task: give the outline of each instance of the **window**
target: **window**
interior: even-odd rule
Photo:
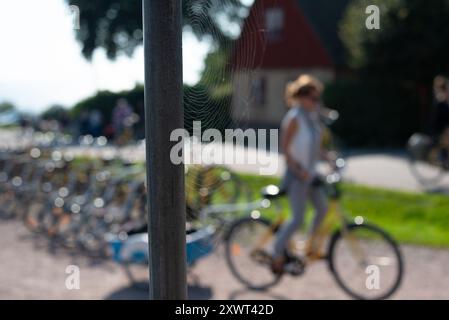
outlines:
[[[265,26],[267,34],[267,40],[272,41],[280,40],[284,26],[284,12],[282,8],[276,7],[266,9]]]
[[[260,78],[254,79],[252,83],[252,89],[251,87],[252,93],[252,97],[254,100],[256,106],[264,106],[266,102],[266,79],[262,77]]]

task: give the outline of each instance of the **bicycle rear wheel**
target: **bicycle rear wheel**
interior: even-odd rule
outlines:
[[[432,147],[430,145],[425,148],[419,152],[418,152],[409,146],[409,161],[410,169],[412,173],[420,184],[424,186],[434,186],[438,185],[443,178],[445,171],[443,167],[443,163],[441,159],[441,148],[436,147]],[[432,142],[426,142],[429,144]]]
[[[389,297],[399,288],[403,274],[403,262],[399,248],[393,239],[384,231],[376,226],[364,224],[360,225],[354,224],[336,232],[332,238],[329,247],[329,255],[328,260],[330,269],[338,285],[348,294],[353,298],[365,300],[374,300],[385,299]]]
[[[272,227],[269,221],[262,219],[243,218],[235,222],[230,228],[226,237],[225,248],[226,261],[233,275],[243,284],[247,287],[254,290],[264,290],[277,284],[282,276],[272,273],[270,266],[271,259],[267,252],[266,246],[273,236],[273,232]]]

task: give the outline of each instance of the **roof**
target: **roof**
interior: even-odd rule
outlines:
[[[321,67],[325,68],[342,65],[344,61],[344,50],[338,34],[338,25],[346,7],[350,0],[256,0],[250,11],[248,18],[244,22],[241,36],[236,42],[233,55],[233,65],[235,69],[274,68]],[[264,29],[265,10],[273,7],[282,7],[285,13],[285,25],[282,38],[278,41],[269,42],[260,30]]]
[[[339,65],[344,64],[344,48],[342,43],[338,34],[339,30],[339,24],[350,1],[351,0],[296,0],[300,8],[314,29],[319,35],[323,43],[333,60],[334,64]]]

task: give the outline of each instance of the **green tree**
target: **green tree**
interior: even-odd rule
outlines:
[[[449,73],[449,60],[447,56],[449,49],[449,26],[447,18],[449,14],[449,0],[435,0],[431,1],[413,0],[354,0],[349,7],[341,24],[340,34],[348,52],[348,61],[350,66],[367,74],[390,78],[412,84],[428,85],[436,74]],[[364,24],[368,16],[365,12],[368,5],[376,5],[380,8],[381,30],[368,30]]]
[[[67,121],[69,118],[69,110],[64,107],[60,105],[53,105],[46,110],[41,114],[41,118],[45,120],[50,120]]]
[[[340,34],[348,54],[348,64],[357,71],[361,81],[376,81],[384,87],[390,89],[395,88],[396,96],[388,98],[398,101],[406,101],[411,94],[417,97],[413,108],[408,113],[417,114],[418,121],[412,121],[419,124],[414,130],[428,130],[431,111],[430,105],[432,100],[432,79],[439,74],[449,74],[449,60],[447,56],[449,49],[449,25],[446,20],[449,15],[449,0],[435,0],[431,1],[411,0],[353,0],[348,8],[340,25]],[[365,9],[370,5],[377,5],[380,10],[380,29],[369,30],[365,23],[368,17]],[[378,93],[382,96],[386,89],[379,89]],[[383,120],[379,117],[376,122]],[[409,96],[403,94],[408,91]],[[397,110],[401,108],[392,106]],[[396,126],[403,125],[398,122]]]
[[[0,113],[3,113],[12,111],[16,109],[15,107],[12,103],[8,102],[1,102],[0,105]]]
[[[79,102],[71,109],[71,116],[75,119],[79,119],[82,113],[85,112],[89,113],[93,110],[98,110],[102,115],[104,122],[104,127],[111,123],[113,110],[119,99],[126,99],[132,107],[134,112],[139,116],[139,121],[134,126],[136,138],[143,138],[144,134],[144,110],[143,106],[144,102],[144,89],[142,85],[137,84],[132,90],[125,90],[120,92],[100,91],[94,95]]]
[[[232,94],[231,85],[231,72],[229,61],[229,50],[217,48],[215,51],[209,53],[205,60],[205,67],[202,73],[201,79],[199,85],[209,88],[211,96],[218,99],[228,96]]]
[[[77,33],[77,38],[82,45],[82,53],[89,60],[96,48],[104,48],[109,58],[114,59],[119,52],[131,55],[142,42],[143,38],[142,31],[142,0],[66,0],[69,5],[77,5],[80,10],[80,29]],[[185,29],[191,31],[199,38],[207,37],[218,44],[226,41],[234,36],[232,29],[240,24],[242,20],[246,15],[248,7],[239,0],[182,0],[183,22]]]

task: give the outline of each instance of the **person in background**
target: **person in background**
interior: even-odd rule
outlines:
[[[437,76],[434,80],[433,86],[434,98],[434,109],[432,131],[433,135],[440,137],[449,126],[449,83],[448,79],[442,76]]]
[[[431,132],[434,142],[441,147],[441,154],[439,155],[440,159],[445,167],[449,168],[449,81],[446,77],[440,76],[436,76],[433,84],[434,98],[434,102],[432,122]]]
[[[107,141],[112,141],[114,138],[114,127],[112,123],[108,123],[105,127],[103,132],[104,136],[109,140]]]
[[[287,168],[281,187],[287,192],[290,205],[293,216],[290,221],[282,226],[273,244],[272,269],[274,273],[282,273],[285,262],[285,251],[288,243],[293,234],[299,229],[303,222],[308,200],[312,201],[315,211],[312,229],[312,234],[307,247],[306,255],[314,255],[313,235],[317,232],[328,210],[327,196],[322,188],[312,185],[317,175],[316,167],[319,161],[325,154],[322,149],[323,132],[319,116],[319,107],[323,86],[320,81],[309,75],[303,75],[287,85],[285,98],[287,104],[290,109],[282,122],[281,129],[281,144],[286,158]]]
[[[126,131],[129,119],[133,115],[133,111],[126,99],[119,99],[113,111],[112,119],[112,123],[114,130],[114,136],[116,143],[121,144],[122,137]]]
[[[83,136],[89,134],[90,129],[89,118],[89,114],[86,110],[82,110],[80,115],[78,123],[79,132],[79,136]]]
[[[90,133],[93,137],[97,137],[101,136],[102,132],[103,122],[103,118],[101,112],[98,110],[94,110],[90,112],[89,117],[89,121]]]

